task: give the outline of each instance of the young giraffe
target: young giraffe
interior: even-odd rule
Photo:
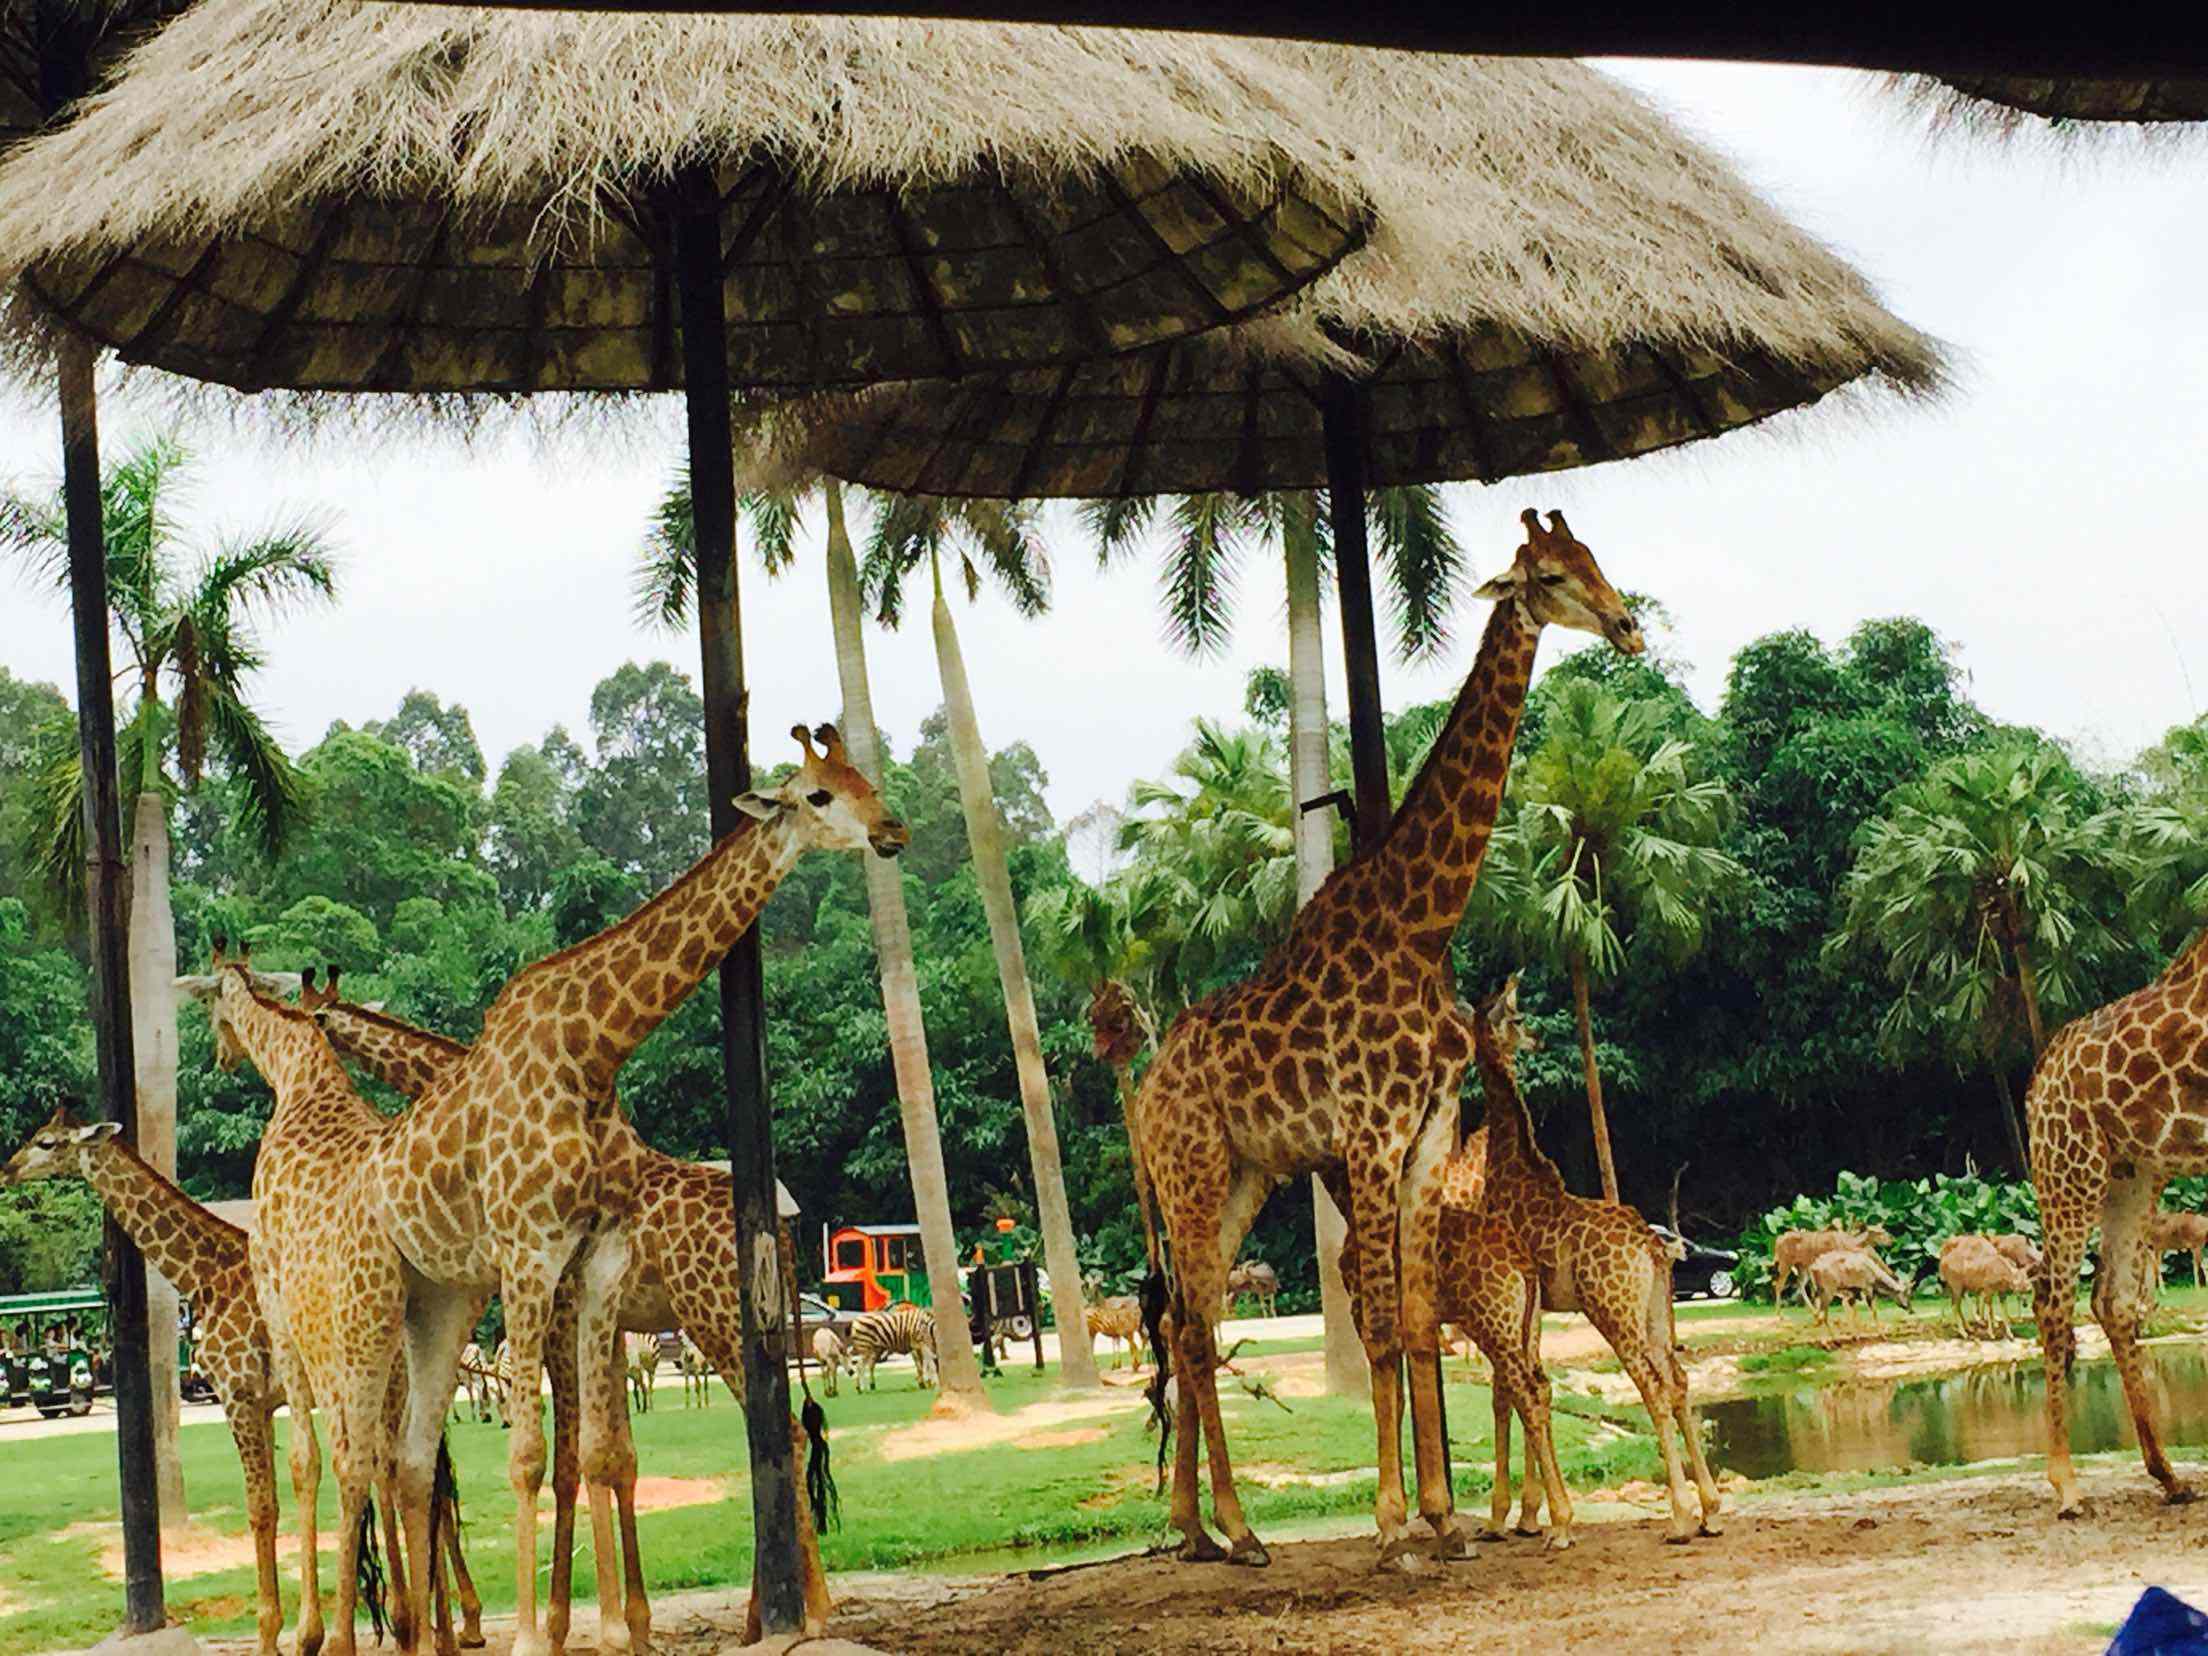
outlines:
[[[283,1400],[248,1256],[248,1235],[189,1197],[118,1140],[115,1122],[82,1123],[63,1106],[0,1170],[0,1186],[54,1178],[80,1178],[90,1185],[117,1223],[196,1310],[194,1366],[205,1375],[225,1410],[243,1469],[248,1520],[255,1539],[259,1639],[263,1656],[274,1656],[283,1619],[276,1565],[278,1509],[273,1466],[273,1414]],[[433,1589],[437,1646],[442,1653],[483,1645],[479,1604],[450,1515],[440,1527],[441,1555],[461,1598],[464,1626],[455,1638],[447,1601]],[[396,1409],[387,1405],[386,1420],[395,1425]]]
[[[1514,1053],[1531,1040],[1518,1015],[1516,975],[1474,1011],[1473,1031],[1477,1064],[1489,1111],[1485,1212],[1509,1225],[1537,1265],[1541,1305],[1553,1310],[1582,1310],[1611,1346],[1643,1399],[1664,1460],[1672,1507],[1667,1541],[1685,1544],[1698,1532],[1671,1427],[1683,1438],[1700,1499],[1699,1533],[1717,1535],[1721,1497],[1706,1462],[1683,1371],[1675,1350],[1671,1292],[1673,1255],[1635,1210],[1626,1205],[1571,1195],[1554,1163],[1540,1149],[1515,1079]]]
[[[1093,986],[1087,1015],[1091,1024],[1093,1055],[1113,1071],[1131,1151],[1135,1143],[1134,1112],[1137,1093],[1132,1068],[1144,1049],[1156,1044],[1155,1030],[1128,986],[1116,979],[1102,979]],[[1133,1180],[1144,1226],[1150,1265],[1154,1271],[1159,1264],[1153,1205],[1140,1156],[1131,1155]]]
[[[2160,1273],[2151,1233],[2163,1186],[2171,1177],[2208,1171],[2208,930],[2201,932],[2151,984],[2059,1029],[2038,1060],[2026,1100],[2032,1176],[2040,1208],[2044,1264],[2033,1285],[2047,1377],[2048,1473],[2061,1517],[2078,1517],[2084,1505],[2068,1447],[2066,1390],[2075,1353],[2074,1296],[2088,1235],[2097,1220],[2103,1236],[2091,1307],[2109,1340],[2146,1468],[2173,1504],[2193,1499],[2163,1451],[2137,1340],[2154,1308]]]
[[[1508,571],[1479,590],[1496,603],[1470,677],[1382,841],[1335,872],[1296,917],[1286,940],[1252,978],[1192,1006],[1177,1018],[1144,1079],[1134,1107],[1135,1147],[1171,1244],[1170,1320],[1180,1365],[1173,1515],[1186,1561],[1220,1558],[1197,1508],[1198,1432],[1208,1446],[1214,1514],[1229,1538],[1228,1561],[1258,1566],[1268,1561],[1237,1500],[1216,1394],[1214,1329],[1228,1268],[1269,1189],[1282,1178],[1318,1171],[1348,1218],[1364,1304],[1378,1442],[1377,1526],[1384,1560],[1410,1545],[1399,1443],[1403,1357],[1409,1352],[1420,1508],[1444,1556],[1462,1556],[1466,1542],[1452,1512],[1440,1425],[1435,1267],[1438,1171],[1457,1138],[1455,1095],[1470,1053],[1447,975],[1448,948],[1487,851],[1542,627],[1552,623],[1599,634],[1630,655],[1644,648],[1631,612],[1557,513],[1546,530],[1529,510],[1525,540]]]

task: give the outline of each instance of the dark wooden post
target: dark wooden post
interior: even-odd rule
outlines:
[[[70,334],[58,350],[66,525],[76,661],[91,964],[91,1014],[95,1033],[100,1101],[105,1116],[121,1125],[123,1143],[136,1146],[137,1120],[125,912],[127,881],[122,855],[93,346]],[[149,1361],[149,1336],[145,1268],[138,1249],[110,1217],[104,1227],[112,1325],[127,1634],[158,1631],[165,1623]]]
[[[1328,377],[1322,390],[1323,427],[1336,580],[1342,625],[1355,801],[1352,832],[1354,850],[1362,852],[1377,842],[1391,814],[1380,696],[1378,656],[1367,537],[1362,404],[1355,384],[1338,375]]]
[[[756,926],[735,947],[719,971],[728,1140],[740,1256],[757,1264],[739,1275],[755,1534],[754,1584],[765,1634],[801,1631],[805,1612],[796,1537],[797,1487],[790,1431],[785,1315],[756,1301],[760,1285],[780,1285],[772,1124],[763,1060],[763,970]],[[669,196],[682,340],[697,558],[697,589],[711,833],[717,841],[744,821],[733,800],[750,786],[745,686],[734,558],[735,496],[718,185],[711,167],[695,164],[678,170]]]

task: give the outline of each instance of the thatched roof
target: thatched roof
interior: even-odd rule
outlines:
[[[721,190],[732,375],[739,386],[801,388],[1065,361],[1143,345],[1254,314],[1328,268],[1361,238],[1365,218],[1343,157],[1301,114],[1310,90],[1241,44],[1104,31],[880,20],[578,16],[303,0],[205,0],[124,62],[121,78],[65,131],[24,146],[0,177],[0,248],[48,303],[124,356],[243,389],[446,391],[658,390],[681,384],[663,186],[680,164],[711,162]]]
[[[1317,387],[1328,363],[1367,382],[1367,473],[1373,485],[1506,477],[1637,455],[1737,428],[1864,378],[1910,393],[1938,386],[1938,347],[1888,313],[1856,271],[1770,207],[1728,166],[1611,78],[1573,62],[1439,57],[1327,47],[1274,46],[1269,54],[1329,88],[1328,122],[1356,152],[1385,232],[1276,318],[1131,357],[948,387],[892,387],[814,402],[781,428],[786,462],[881,487],[942,494],[1095,496],[1319,486],[1327,481]]]
[[[131,44],[135,38],[183,9],[190,0],[72,0],[67,5],[51,0],[0,0],[0,147],[42,130],[56,112],[56,99],[65,101],[88,89],[104,60]]]
[[[1953,77],[1891,76],[1887,84],[1928,112],[1936,126],[1980,127],[2003,135],[2013,135],[2042,123],[2064,131],[2114,125],[2150,126],[2208,121],[2208,78],[2156,79]]]

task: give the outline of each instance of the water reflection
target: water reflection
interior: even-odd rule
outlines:
[[[1912,1463],[1946,1465],[2040,1453],[2043,1449],[2045,1379],[2037,1359],[2027,1363],[1994,1365],[1934,1378],[1800,1385],[1763,1395],[1714,1403],[1700,1411],[1711,1424],[1713,1462],[1757,1479],[1790,1471],[1863,1471]],[[2208,1352],[2193,1346],[2149,1348],[2149,1377],[2167,1444],[2208,1444]],[[2133,1443],[2119,1377],[2110,1361],[2079,1362],[2071,1389],[2070,1443],[2077,1453],[2114,1449]]]

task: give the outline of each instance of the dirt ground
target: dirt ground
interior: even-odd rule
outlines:
[[[1705,1653],[1714,1648],[1821,1653],[2098,1653],[2146,1584],[2160,1584],[2197,1604],[2208,1600],[2208,1505],[2169,1509],[2134,1465],[2083,1469],[2090,1511],[2079,1523],[2057,1522],[2038,1473],[1948,1481],[1846,1495],[1764,1498],[1728,1515],[1725,1536],[1671,1548],[1654,1520],[1587,1523],[1571,1551],[1550,1556],[1531,1540],[1483,1545],[1463,1564],[1379,1572],[1367,1537],[1275,1544],[1271,1568],[1255,1572],[1145,1557],[993,1579],[869,1575],[833,1577],[835,1637],[892,1653],[1061,1652],[1073,1644],[1115,1652],[1326,1652],[1338,1656],[1417,1649],[1512,1652],[1578,1649]],[[733,1650],[740,1642],[745,1598],[740,1592],[669,1595],[655,1604],[655,1647],[674,1656]],[[570,1649],[593,1649],[595,1615],[581,1608]],[[492,1623],[489,1656],[507,1656],[511,1624]],[[208,1651],[247,1656],[252,1642],[207,1642]]]

